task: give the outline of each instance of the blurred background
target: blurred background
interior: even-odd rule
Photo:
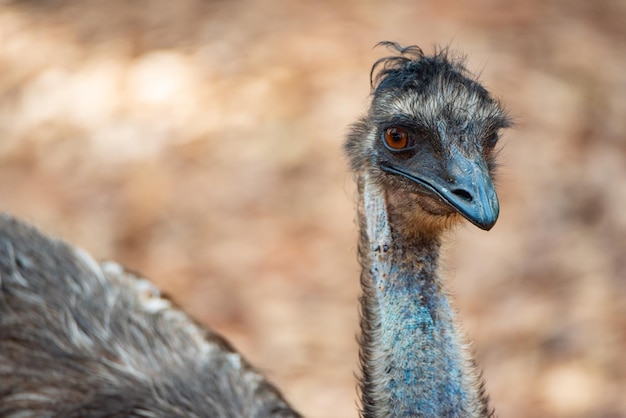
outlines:
[[[473,341],[493,404],[501,417],[626,417],[626,1],[543,0],[509,1],[398,1],[176,0],[0,1],[0,208],[83,247],[100,259],[114,259],[152,279],[192,315],[221,332],[283,390],[289,400],[308,418],[356,417],[358,267],[356,262],[355,191],[340,147],[348,127],[368,106],[370,64],[389,52],[372,46],[384,39],[419,45],[429,52],[438,43],[468,55],[468,67],[508,107],[518,126],[504,134],[499,186],[502,209],[499,223],[489,234],[467,225],[450,236],[445,268],[463,326]]]

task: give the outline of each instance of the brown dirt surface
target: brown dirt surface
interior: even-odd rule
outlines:
[[[354,216],[354,187],[340,148],[348,126],[367,109],[370,65],[387,51],[371,48],[382,39],[421,45],[427,52],[440,43],[468,55],[468,66],[492,92],[503,99],[518,125],[504,135],[499,184],[502,211],[498,225],[488,234],[466,225],[450,238],[446,270],[464,328],[473,341],[495,407],[500,417],[626,417],[626,70],[626,2],[573,0],[479,1],[368,1],[204,0],[100,1],[25,0],[0,2],[0,207],[105,259],[114,259],[152,279],[192,315],[221,332],[283,390],[289,400],[307,417],[356,417],[357,323],[358,273]]]

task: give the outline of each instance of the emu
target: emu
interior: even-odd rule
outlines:
[[[502,107],[445,48],[427,56],[416,46],[404,48],[395,43],[382,43],[396,50],[395,55],[377,60],[372,69],[372,104],[367,114],[352,127],[344,147],[357,182],[359,239],[358,255],[362,270],[360,377],[361,417],[487,417],[493,414],[471,354],[459,331],[438,270],[438,258],[443,234],[463,217],[483,230],[491,229],[498,217],[499,205],[493,182],[497,144],[500,131],[511,124]],[[166,299],[150,282],[133,274],[113,262],[98,263],[81,250],[49,237],[7,215],[0,216],[0,417],[85,417],[300,417],[275,388],[220,336],[200,325]]]

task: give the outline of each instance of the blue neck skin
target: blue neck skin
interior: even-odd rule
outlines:
[[[480,408],[480,396],[474,384],[476,378],[455,327],[453,313],[436,272],[440,245],[437,239],[414,240],[408,243],[394,233],[389,223],[384,194],[374,189],[365,182],[364,211],[366,217],[369,248],[361,253],[369,255],[371,287],[370,300],[365,301],[376,314],[378,326],[374,325],[367,330],[373,337],[369,382],[372,387],[376,406],[375,416],[398,417],[459,417],[474,416]]]

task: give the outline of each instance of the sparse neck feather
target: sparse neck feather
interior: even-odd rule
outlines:
[[[479,417],[490,416],[481,381],[474,368],[473,361],[456,329],[453,313],[437,273],[440,244],[438,237],[415,237],[408,241],[398,234],[389,218],[385,193],[363,177],[358,178],[360,191],[359,214],[361,230],[359,252],[363,269],[361,283],[363,287],[361,329],[362,406],[364,418],[383,417]]]

